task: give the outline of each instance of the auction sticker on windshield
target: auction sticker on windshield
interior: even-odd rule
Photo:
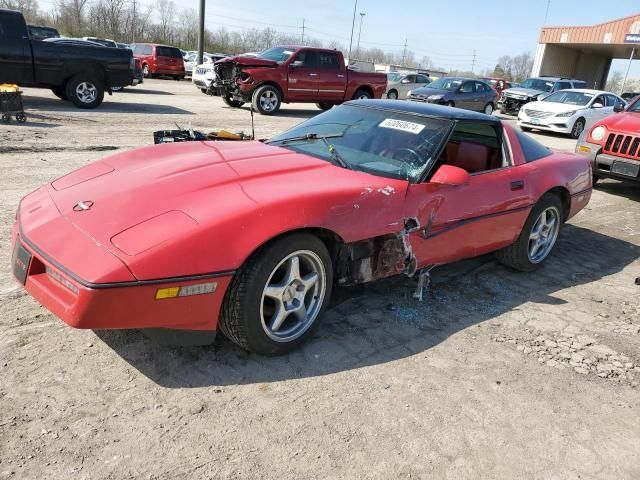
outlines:
[[[402,120],[394,119],[387,118],[379,124],[379,127],[393,129],[407,132],[415,134],[419,134],[425,127],[425,125]]]

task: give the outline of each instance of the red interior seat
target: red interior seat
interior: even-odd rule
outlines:
[[[468,142],[463,142],[459,144],[449,143],[446,148],[447,154],[447,163],[463,169],[470,173],[474,173],[482,171],[488,170],[488,165],[490,154],[490,150],[487,146]]]

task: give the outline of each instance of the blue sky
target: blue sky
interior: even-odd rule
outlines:
[[[544,22],[547,0],[493,2],[486,0],[406,0],[402,1],[382,0],[358,0],[357,12],[365,12],[361,41],[363,46],[378,46],[386,50],[401,50],[406,37],[410,49],[419,57],[426,53],[437,65],[449,68],[470,68],[473,53],[476,49],[476,68],[494,67],[498,57],[505,54],[516,55],[525,51],[535,52],[540,29]],[[225,24],[231,29],[251,26],[264,27],[266,23],[278,25],[271,28],[286,32],[300,32],[299,28],[289,28],[301,25],[304,17],[309,34],[324,40],[337,39],[347,45],[350,36],[354,2],[350,0],[207,0],[207,24],[213,28]],[[547,25],[590,25],[640,12],[640,0],[551,0]],[[632,76],[640,77],[640,60],[636,60],[632,68]],[[197,8],[198,0],[182,0],[179,4]],[[615,61],[612,70],[626,68],[627,61]],[[358,15],[355,34],[357,38]]]

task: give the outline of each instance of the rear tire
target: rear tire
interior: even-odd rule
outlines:
[[[483,111],[486,115],[492,115],[494,110],[493,104],[491,103],[487,103],[484,108]]]
[[[281,96],[279,90],[275,87],[271,85],[265,85],[256,89],[253,94],[252,99],[253,108],[263,115],[272,115],[278,112],[281,106]]]
[[[354,101],[356,99],[362,100],[371,99],[372,97],[371,93],[368,91],[364,89],[359,89],[354,93],[353,97]]]
[[[66,92],[66,87],[64,84],[63,86],[57,87],[52,88],[51,90],[56,97],[63,100],[68,100],[68,98]]]
[[[526,132],[531,132],[532,130],[532,128],[526,127],[521,126],[521,128],[520,126],[521,131]]]
[[[321,110],[326,111],[330,109],[334,106],[334,104],[326,103],[316,103],[316,106]]]
[[[102,102],[104,98],[104,88],[99,81],[87,74],[78,74],[71,78],[67,84],[66,89],[66,94],[69,100],[73,102],[77,107],[85,109],[92,109],[98,107]]]
[[[507,266],[519,271],[530,272],[539,268],[549,256],[555,246],[560,229],[563,222],[563,207],[562,202],[558,196],[552,193],[547,193],[538,201],[531,211],[516,242],[511,245],[500,250],[495,253],[497,260]],[[543,212],[545,216],[545,221],[541,223]],[[553,226],[549,227],[552,217],[554,222]]]
[[[236,273],[223,301],[219,328],[224,335],[243,349],[270,356],[284,354],[298,347],[309,338],[313,330],[318,326],[321,316],[330,300],[333,277],[331,258],[324,242],[309,233],[294,233],[274,241],[254,253]]]
[[[455,107],[455,103],[453,101],[449,101],[447,102],[446,102],[445,106],[451,107]]]

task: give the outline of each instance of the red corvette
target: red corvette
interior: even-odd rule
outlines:
[[[588,159],[573,154],[555,153],[492,116],[428,104],[372,100],[347,102],[265,142],[188,142],[146,147],[105,158],[62,177],[26,196],[19,205],[13,237],[13,274],[37,300],[72,327],[96,329],[163,329],[189,331],[208,339],[219,329],[239,346],[267,355],[284,353],[301,344],[317,324],[335,285],[358,284],[397,274],[412,275],[422,269],[495,251],[499,260],[516,269],[530,272],[546,260],[554,246],[562,224],[589,203],[593,177]]]

